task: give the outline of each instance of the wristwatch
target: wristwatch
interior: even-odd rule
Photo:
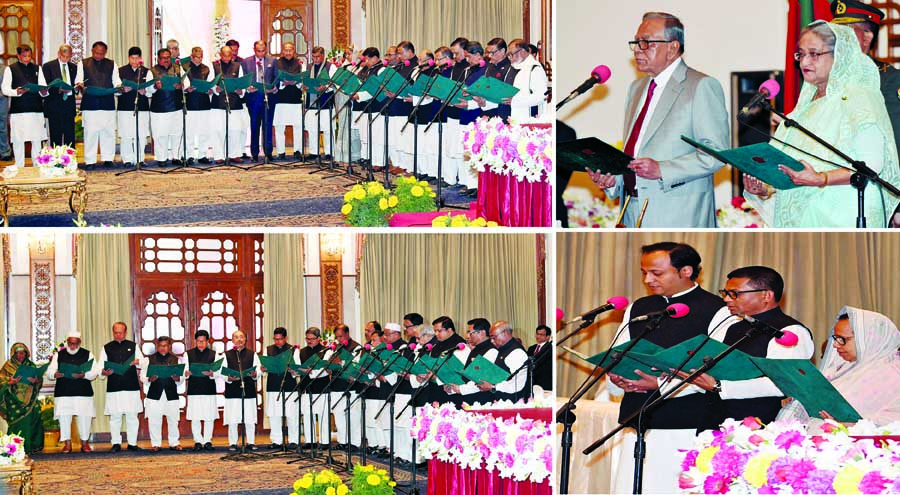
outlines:
[[[722,389],[722,385],[720,380],[719,379],[715,379],[715,384],[713,388],[712,387],[711,392],[717,393],[721,393]]]

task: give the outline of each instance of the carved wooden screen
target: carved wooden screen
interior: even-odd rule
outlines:
[[[41,62],[42,44],[42,0],[28,0],[6,1],[0,0],[0,48],[0,56],[5,66],[17,60],[16,47],[21,44],[26,44],[32,47],[35,64]]]
[[[261,2],[261,27],[262,39],[269,41],[269,52],[274,56],[280,56],[283,43],[291,42],[295,44],[297,57],[307,59],[313,47],[313,2],[309,0],[272,0]]]
[[[248,234],[136,234],[131,236],[131,257],[134,303],[134,317],[135,338],[145,355],[156,351],[152,340],[161,335],[169,335],[173,340],[173,352],[180,355],[194,346],[193,334],[201,328],[210,332],[213,347],[220,352],[231,348],[230,339],[235,330],[241,329],[247,337],[247,346],[258,353],[264,346],[265,332],[262,326],[263,273],[262,256],[263,235]],[[179,392],[184,395],[185,390],[180,387]],[[182,406],[186,403],[182,396]]]

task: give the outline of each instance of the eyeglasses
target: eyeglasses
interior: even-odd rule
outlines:
[[[520,48],[513,52],[511,52],[508,54],[508,58],[511,58],[515,56],[519,53],[524,50],[524,48]]]
[[[803,60],[804,58],[808,57],[814,63],[818,62],[819,57],[826,54],[831,54],[835,51],[826,51],[824,52],[807,52],[809,53],[798,52],[794,53],[794,59],[799,62]]]
[[[839,335],[833,334],[831,336],[838,344],[842,346],[846,345],[847,340],[853,339],[854,337],[853,336],[845,337]]]
[[[739,291],[735,290],[721,289],[719,292],[720,297],[724,299],[724,298],[729,297],[732,299],[737,299],[740,294],[758,292],[762,292],[770,289],[763,289],[745,290]]]
[[[628,42],[629,47],[631,51],[635,51],[638,47],[641,50],[648,50],[651,43],[669,43],[673,41],[669,40],[645,40],[641,39]]]
[[[484,53],[488,56],[492,56],[495,52],[496,54],[498,50],[489,50]]]

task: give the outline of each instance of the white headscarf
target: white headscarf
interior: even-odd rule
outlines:
[[[845,306],[840,311],[835,319],[835,325],[841,315],[847,315],[853,332],[857,359],[852,363],[844,360],[832,346],[833,338],[829,338],[829,345],[819,368],[835,387],[862,416],[879,424],[885,424],[900,420],[900,397],[896,392],[900,387],[900,359],[897,354],[900,343],[900,331],[890,319],[876,312]]]

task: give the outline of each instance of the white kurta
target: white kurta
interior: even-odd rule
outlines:
[[[511,118],[520,121],[531,118],[531,110],[533,106],[539,106],[539,115],[543,113],[545,102],[544,96],[547,89],[548,82],[545,70],[530,54],[522,63],[515,66],[519,71],[512,85],[520,90],[512,99],[510,103],[511,109]]]
[[[230,425],[240,424],[242,419],[241,404],[242,400],[239,398],[226,398],[224,408],[224,419],[223,424]],[[257,420],[257,414],[256,391],[255,389],[245,391],[246,397],[243,401],[244,421],[247,424],[256,424]],[[254,354],[253,361],[253,365],[259,371],[260,363],[258,355]],[[217,373],[217,377],[222,375]],[[254,381],[258,379],[258,374]]]
[[[187,404],[185,414],[185,418],[191,421],[200,420],[213,421],[219,418],[217,399],[218,395],[187,395]],[[184,355],[185,369],[186,374],[189,371],[190,365],[189,357],[187,354]],[[222,378],[217,378],[215,373],[212,377],[205,377],[211,380],[216,381],[218,386],[222,382]],[[223,358],[221,354],[215,354],[213,361]]]
[[[10,140],[15,143],[28,141],[37,142],[47,139],[47,133],[45,127],[45,120],[42,112],[30,112],[26,113],[9,113],[10,129]],[[2,94],[11,98],[17,98],[22,96],[18,94],[18,88],[12,88],[12,75],[10,67],[7,66],[4,70],[2,86]],[[42,71],[38,65],[38,85],[47,85]],[[37,152],[35,151],[31,153],[36,156]],[[24,155],[21,162],[24,164]]]
[[[105,407],[104,415],[138,414],[142,412],[143,408],[139,390],[130,391],[106,392]],[[99,362],[101,366],[109,360],[104,348],[102,351]],[[135,357],[140,361],[144,359],[139,347],[136,346],[135,353]],[[99,378],[104,381],[107,377],[100,374]]]

